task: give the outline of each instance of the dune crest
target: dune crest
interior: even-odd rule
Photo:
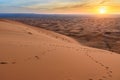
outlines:
[[[25,25],[17,22],[6,20],[2,20],[1,18],[0,23],[0,73],[0,80],[120,80],[120,62],[119,64],[120,59],[120,55],[108,51],[87,47],[83,46],[77,43],[77,42],[70,38],[53,32],[42,29],[37,28],[33,28],[32,26]]]

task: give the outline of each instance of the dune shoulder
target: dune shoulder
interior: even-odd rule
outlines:
[[[60,34],[49,31],[43,29],[37,28],[20,23],[8,20],[0,19],[0,79],[3,80],[120,80],[120,65],[119,60],[120,62],[120,55],[109,51],[94,48],[86,47],[82,45],[81,45],[74,40],[70,38]]]

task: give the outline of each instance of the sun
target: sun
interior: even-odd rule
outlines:
[[[107,13],[107,8],[103,6],[99,7],[99,12],[100,14],[104,14]]]

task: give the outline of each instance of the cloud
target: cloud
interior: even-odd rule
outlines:
[[[104,4],[105,3],[110,2],[110,0],[100,0],[102,1],[98,4]]]
[[[70,4],[59,7],[55,7],[54,9],[64,9],[77,8],[90,7],[92,5],[90,1],[86,0],[82,1],[84,2],[79,2],[72,4],[74,3],[71,4],[70,2]],[[94,3],[94,2],[93,1],[93,3]]]
[[[60,7],[56,7],[52,9],[65,9],[74,8],[83,7],[87,6],[87,3],[82,3],[84,4],[78,4],[72,5],[68,5]]]
[[[77,4],[72,4],[66,5],[59,7],[60,6],[53,8],[56,9],[65,9],[76,8],[80,8],[91,7],[95,7],[95,5],[99,5],[106,4],[106,3],[112,1],[110,0],[95,0],[97,1],[93,0],[84,0],[84,1],[76,3]]]
[[[4,7],[0,6],[1,8],[0,9],[0,13],[30,13],[39,12],[37,10],[33,10],[28,8],[20,7],[14,7],[8,6]]]

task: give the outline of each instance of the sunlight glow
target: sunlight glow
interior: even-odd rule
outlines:
[[[103,6],[99,8],[99,12],[100,14],[104,14],[107,13],[107,8]]]

